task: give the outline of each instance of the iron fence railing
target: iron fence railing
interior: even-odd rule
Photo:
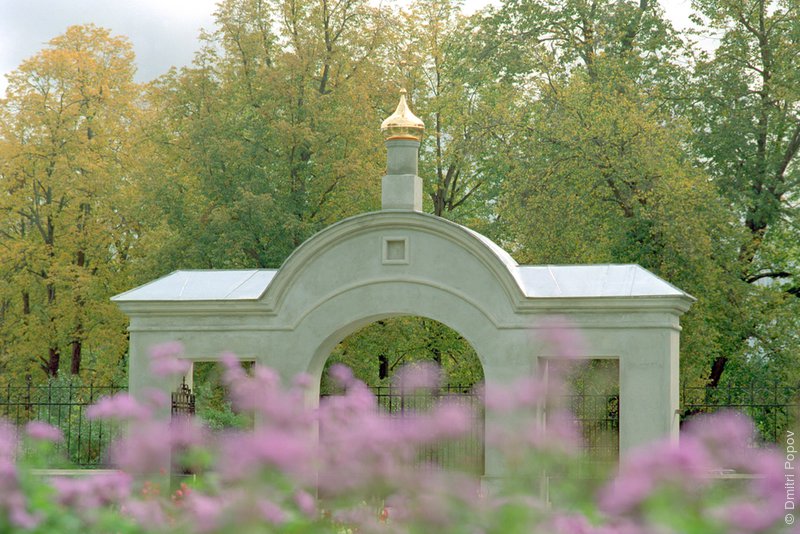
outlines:
[[[683,387],[681,418],[683,422],[698,414],[715,412],[724,409],[730,409],[743,413],[752,419],[758,433],[756,445],[764,443],[778,443],[792,423],[796,421],[800,412],[800,386],[789,386],[777,383],[769,384],[751,383],[743,386],[705,387]]]
[[[585,453],[591,458],[599,460],[616,460],[619,452],[619,394],[573,394],[563,397],[566,405],[573,417],[573,423],[578,429],[582,438],[582,447]]]
[[[86,408],[105,396],[124,391],[126,387],[114,385],[51,384],[37,385],[27,383],[23,385],[6,385],[0,389],[0,417],[20,426],[32,420],[44,421],[62,430],[64,438],[61,448],[73,465],[90,467],[104,465],[106,448],[121,429],[107,421],[91,420],[85,417]],[[768,385],[755,383],[740,387],[681,387],[681,422],[698,414],[730,409],[744,413],[752,419],[759,433],[757,445],[767,442],[778,443],[800,414],[800,386]],[[432,392],[405,393],[395,386],[376,386],[371,388],[380,407],[388,413],[399,416],[427,410],[442,399],[463,404],[474,414],[474,423],[469,434],[461,439],[419,453],[421,461],[446,467],[458,466],[481,474],[484,468],[484,412],[481,398],[468,386],[446,386]],[[584,439],[584,448],[589,456],[601,459],[615,459],[619,449],[619,418],[620,400],[617,394],[574,394],[563,397]],[[195,396],[185,385],[173,393],[172,412],[190,414],[194,412]]]
[[[98,466],[103,464],[105,452],[109,444],[119,431],[118,426],[108,421],[92,420],[85,416],[86,409],[97,402],[100,398],[125,390],[122,386],[110,385],[52,384],[36,385],[28,383],[20,386],[7,385],[0,389],[0,416],[16,425],[21,426],[31,421],[42,421],[60,429],[63,434],[63,441],[59,446],[71,463],[80,466]]]
[[[191,416],[195,415],[196,407],[196,396],[186,382],[185,377],[177,391],[171,393],[171,412],[172,416],[178,415],[185,416]]]
[[[421,465],[432,465],[447,468],[456,468],[479,475],[484,474],[484,415],[482,399],[468,386],[443,386],[431,391],[407,392],[393,386],[372,386],[371,390],[375,394],[378,406],[388,413],[399,417],[410,414],[428,411],[438,403],[444,401],[461,405],[472,415],[472,422],[468,433],[460,438],[419,451],[419,460]]]

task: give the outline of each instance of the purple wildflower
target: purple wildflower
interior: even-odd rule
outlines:
[[[183,354],[184,348],[182,344],[178,342],[169,342],[152,347],[150,351],[150,369],[153,374],[158,377],[168,377],[185,375],[191,367],[190,362],[178,358]]]
[[[279,506],[273,502],[266,499],[259,499],[257,503],[257,508],[258,510],[265,520],[274,525],[280,525],[286,522],[287,516],[286,512]]]
[[[3,453],[8,451],[0,450],[0,514],[5,511],[10,519],[12,524],[24,529],[34,529],[40,521],[39,517],[28,512],[27,507],[27,500],[20,486],[19,474],[11,456],[4,456]],[[0,441],[9,436],[3,436],[8,430],[1,427],[5,424],[0,421]]]
[[[26,425],[25,430],[26,434],[31,438],[36,440],[54,442],[59,442],[63,441],[63,435],[61,430],[44,422],[38,421],[31,421]]]
[[[313,519],[316,515],[316,503],[314,497],[307,492],[302,490],[295,491],[294,499],[295,503],[302,514],[309,518]]]
[[[133,427],[124,440],[114,443],[111,448],[111,458],[119,467],[129,473],[140,475],[158,473],[168,469],[172,444],[170,438],[170,421],[147,420],[139,422]]]
[[[230,481],[243,480],[259,474],[265,469],[274,469],[286,474],[301,476],[307,473],[312,466],[314,444],[307,432],[294,432],[283,429],[267,429],[261,428],[252,433],[232,433],[222,438],[219,472],[223,479]]]
[[[305,390],[309,388],[313,384],[313,380],[311,376],[306,373],[300,373],[294,377],[293,382],[293,386],[298,389]]]
[[[171,342],[166,342],[155,345],[150,348],[150,357],[156,359],[182,356],[184,352],[184,347],[182,343],[177,341],[169,341]]]
[[[549,530],[554,534],[592,534],[592,527],[584,515],[575,515],[557,514],[551,519],[551,523]]]
[[[355,379],[351,369],[343,364],[334,364],[329,368],[328,372],[330,376],[339,386],[347,388],[355,381]]]
[[[201,446],[203,443],[207,443],[209,439],[205,428],[196,418],[190,417],[173,416],[170,422],[170,431],[169,438],[173,450],[183,450],[188,448]]]
[[[15,426],[0,417],[0,460],[4,458],[10,459],[15,456],[17,447],[17,431]]]
[[[711,514],[727,525],[731,534],[750,534],[768,531],[779,522],[783,524],[783,507],[774,508],[769,506],[765,506],[761,503],[746,501],[736,501],[712,511]]]
[[[656,489],[665,485],[677,486],[687,491],[707,485],[714,465],[712,458],[701,442],[685,435],[680,444],[667,441],[657,443],[635,451],[622,460],[618,475],[612,483],[604,488],[599,500],[600,508],[611,515],[621,515],[629,513],[640,506]]]
[[[545,343],[552,352],[554,357],[559,359],[574,360],[586,356],[587,352],[586,346],[577,326],[565,317],[552,317],[543,321],[538,325],[537,334],[537,339]]]
[[[167,525],[167,516],[160,501],[155,499],[139,500],[129,499],[121,508],[121,512],[125,515],[131,518],[139,525],[159,531]]]
[[[393,379],[394,385],[398,387],[402,393],[410,394],[419,391],[429,391],[438,387],[441,382],[441,369],[436,364],[429,362],[416,362],[416,363],[405,365],[394,374]]]
[[[58,477],[51,478],[51,484],[56,490],[58,497],[58,502],[64,506],[84,513],[93,514],[102,506],[121,502],[129,497],[131,493],[132,477],[124,472],[112,472],[78,478]]]
[[[203,495],[196,492],[191,492],[185,501],[185,508],[192,520],[195,531],[200,533],[213,532],[217,530],[224,510],[223,502],[220,498],[212,496]]]
[[[96,404],[88,408],[86,414],[89,419],[137,420],[143,420],[152,415],[151,411],[144,406],[129,394],[125,393],[120,393],[100,399]]]

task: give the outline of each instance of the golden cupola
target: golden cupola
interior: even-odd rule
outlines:
[[[381,129],[386,140],[408,140],[421,141],[422,135],[425,127],[423,121],[413,114],[409,108],[406,99],[406,89],[400,89],[400,100],[394,113],[383,121],[381,125]]]

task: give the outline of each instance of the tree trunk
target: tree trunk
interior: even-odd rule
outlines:
[[[718,387],[720,381],[728,360],[725,356],[720,356],[714,360],[708,382],[708,387],[712,387],[714,388]]]
[[[57,377],[59,369],[60,363],[60,353],[57,347],[52,347],[52,345],[49,349],[49,356],[46,365],[42,366],[43,371],[46,373],[48,377]]]
[[[82,348],[82,343],[79,339],[74,339],[71,344],[71,362],[70,373],[73,375],[79,375],[80,371],[81,364]]]

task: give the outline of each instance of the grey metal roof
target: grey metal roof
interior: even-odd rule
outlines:
[[[623,265],[605,265],[564,265],[522,266],[518,267],[518,278],[521,282],[524,293],[529,297],[626,297],[649,296],[682,296],[687,294],[638,265],[633,264]]]
[[[203,301],[226,300],[255,300],[261,296],[277,272],[276,270],[260,270],[206,270],[176,271],[168,275],[113,297],[112,300],[120,302],[139,301]]]
[[[505,263],[517,280],[526,296],[532,298],[675,296],[681,296],[686,294],[638,265],[574,265],[518,266]],[[211,270],[205,271],[177,271],[154,281],[116,296],[112,300],[120,302],[145,301],[208,301],[231,300],[256,300],[261,297],[277,272],[276,270]]]

